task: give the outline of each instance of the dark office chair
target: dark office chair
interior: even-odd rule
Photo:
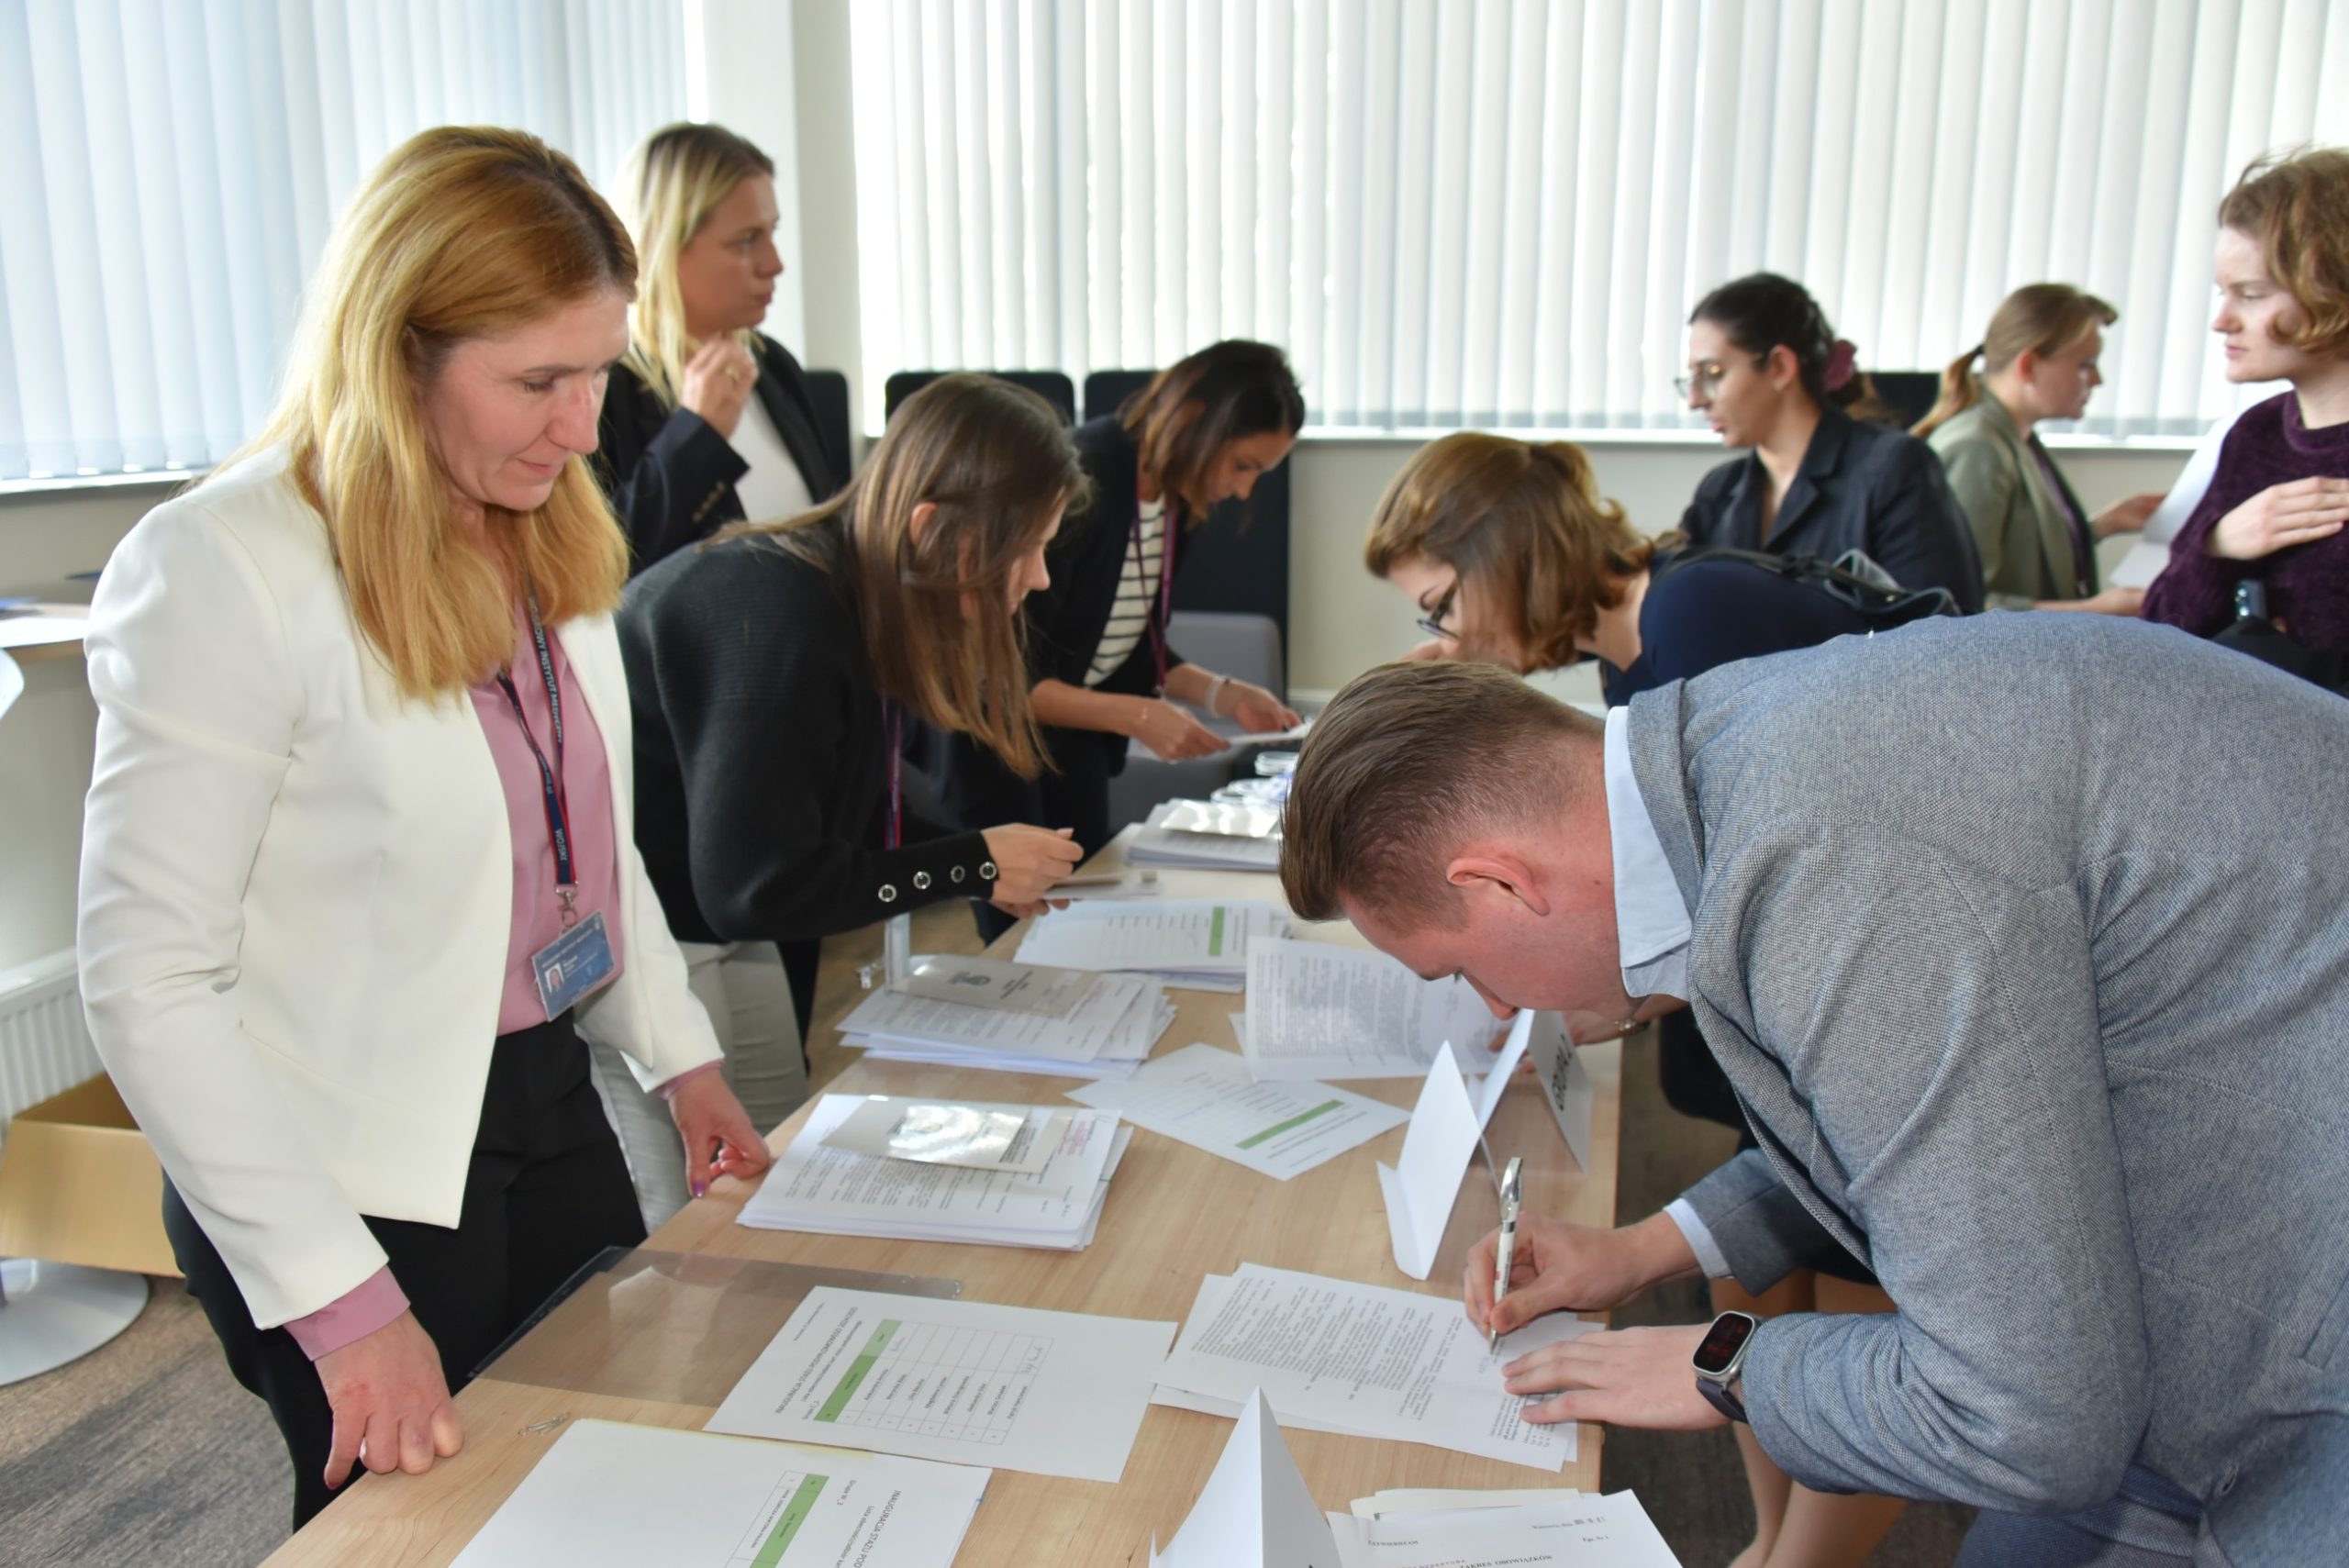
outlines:
[[[1286,690],[1286,650],[1289,641],[1290,483],[1294,459],[1261,477],[1245,509],[1231,502],[1219,507],[1203,525],[1179,540],[1173,605],[1175,611],[1262,616],[1278,628],[1281,666],[1276,690]],[[1111,414],[1157,373],[1144,369],[1093,372],[1085,380],[1084,408],[1086,421]]]
[[[1940,394],[1941,375],[1939,372],[1915,371],[1872,371],[1865,373],[1873,387],[1876,402],[1882,410],[1876,421],[1905,431],[1925,417]]]
[[[843,484],[852,473],[855,462],[849,383],[844,373],[835,370],[807,370],[804,375],[814,408],[818,436],[822,448],[838,466],[837,471]]]
[[[1075,397],[1074,385],[1066,373],[1050,371],[992,371],[983,373],[1040,395],[1059,413],[1064,423],[1074,424]],[[893,417],[903,402],[936,378],[952,373],[937,370],[899,372],[888,377],[885,384],[885,421]]]

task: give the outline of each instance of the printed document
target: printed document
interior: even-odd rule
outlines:
[[[1068,1098],[1119,1115],[1123,1119],[1285,1182],[1408,1120],[1402,1109],[1337,1087],[1310,1083],[1258,1083],[1240,1056],[1200,1042],[1153,1060],[1129,1081],[1089,1084],[1068,1092]]]
[[[1411,1515],[1371,1520],[1335,1513],[1329,1516],[1342,1568],[1681,1568],[1633,1494],[1627,1491],[1527,1507]]]
[[[812,1290],[707,1423],[710,1431],[857,1448],[921,1458],[1108,1482],[1119,1480],[1174,1329],[1174,1324],[821,1287]]]
[[[1455,1297],[1438,1297],[1245,1263],[1234,1276],[1208,1276],[1159,1380],[1157,1402],[1219,1414],[1235,1415],[1251,1389],[1261,1387],[1281,1424],[1435,1446],[1556,1472],[1577,1451],[1576,1429],[1573,1423],[1537,1425],[1521,1419],[1527,1400],[1506,1391],[1499,1367],[1519,1356],[1600,1326],[1554,1313],[1507,1335],[1491,1353]]]
[[[1245,1048],[1252,1073],[1260,1079],[1332,1079],[1424,1075],[1447,1040],[1459,1043],[1464,1060],[1483,1052],[1500,1027],[1473,988],[1456,977],[1426,982],[1391,956],[1295,939],[1252,942],[1248,954]]]
[[[1033,1173],[918,1162],[829,1148],[825,1141],[866,1103],[864,1095],[824,1095],[738,1214],[738,1223],[751,1228],[834,1234],[1074,1249],[1088,1244],[1097,1227],[1110,1177],[1130,1135],[1113,1114],[1089,1109],[1073,1112],[1046,1164]]]
[[[831,1568],[852,1562],[867,1568],[949,1568],[991,1478],[986,1469],[833,1451],[828,1451],[673,1429],[584,1419],[572,1422],[453,1562],[452,1568],[535,1568],[552,1562],[571,1568],[637,1568],[651,1562],[679,1568]]]
[[[1286,936],[1290,921],[1278,907],[1262,901],[1161,900],[1149,903],[1092,903],[1048,913],[1033,922],[1017,951],[1020,963],[1052,965],[1077,971],[1119,971],[1145,973],[1183,987],[1239,992],[1246,972],[1245,955],[1252,941]]]

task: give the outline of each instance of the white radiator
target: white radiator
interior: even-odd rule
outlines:
[[[0,973],[0,1137],[5,1137],[6,1121],[23,1109],[100,1074],[104,1070],[85,1028],[73,952],[68,950]]]

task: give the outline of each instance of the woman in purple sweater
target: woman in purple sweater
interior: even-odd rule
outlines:
[[[2247,410],[2226,438],[2210,490],[2174,539],[2168,563],[2145,597],[2143,617],[2210,637],[2234,621],[2237,585],[2250,578],[2264,584],[2268,618],[2308,650],[2349,651],[2349,150],[2323,149],[2254,164],[2221,205],[2215,262],[2221,304],[2211,326],[2224,337],[2228,378],[2236,384],[2287,379],[2292,389]]]

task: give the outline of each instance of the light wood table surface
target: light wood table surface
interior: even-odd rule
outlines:
[[[959,1280],[964,1299],[1182,1322],[1203,1276],[1249,1262],[1432,1294],[1458,1292],[1468,1249],[1497,1222],[1497,1195],[1480,1157],[1464,1184],[1430,1281],[1414,1283],[1393,1265],[1375,1161],[1397,1162],[1405,1132],[1400,1127],[1289,1182],[1281,1183],[1140,1129],[1111,1186],[1097,1240],[1079,1253],[757,1231],[734,1223],[749,1186],[727,1181],[660,1229],[646,1248],[718,1262],[737,1258]],[[575,1380],[544,1372],[569,1348],[544,1342],[566,1323],[561,1312],[460,1395],[467,1446],[423,1477],[367,1476],[268,1561],[273,1567],[448,1563],[557,1438],[562,1418],[591,1418],[698,1429],[715,1408],[708,1373],[672,1379],[672,1388],[615,1387],[574,1352]],[[963,1568],[1042,1563],[1146,1564],[1152,1533],[1163,1544],[1182,1524],[1233,1429],[1229,1419],[1152,1406],[1118,1485],[996,1470],[957,1562]],[[1620,1075],[1619,1045],[1582,1050],[1595,1089],[1591,1172],[1577,1170],[1531,1075],[1511,1084],[1495,1115],[1488,1140],[1497,1159],[1524,1153],[1528,1210],[1596,1225],[1614,1224]],[[1558,1474],[1419,1445],[1294,1430],[1284,1433],[1317,1502],[1332,1511],[1383,1487],[1598,1487],[1601,1429],[1584,1427],[1577,1458]],[[914,1095],[1058,1104],[1072,1080],[859,1061],[827,1091]],[[1163,1052],[1200,1041],[1236,1051],[1229,1016],[1243,1004],[1237,995],[1174,990],[1178,1017],[1157,1047]],[[773,1332],[772,1312],[737,1313],[721,1305],[693,1327],[722,1366],[746,1365]],[[1281,899],[1277,880],[1268,874],[1161,871],[1166,896]],[[1414,1080],[1360,1080],[1347,1087],[1408,1107],[1419,1089]],[[1363,945],[1350,926],[1299,928],[1304,938]],[[613,1331],[605,1306],[567,1315]],[[806,1118],[803,1109],[770,1140],[782,1148]],[[1123,863],[1116,842],[1092,862],[1099,870]],[[1019,938],[1015,930],[990,951],[1008,957]]]

